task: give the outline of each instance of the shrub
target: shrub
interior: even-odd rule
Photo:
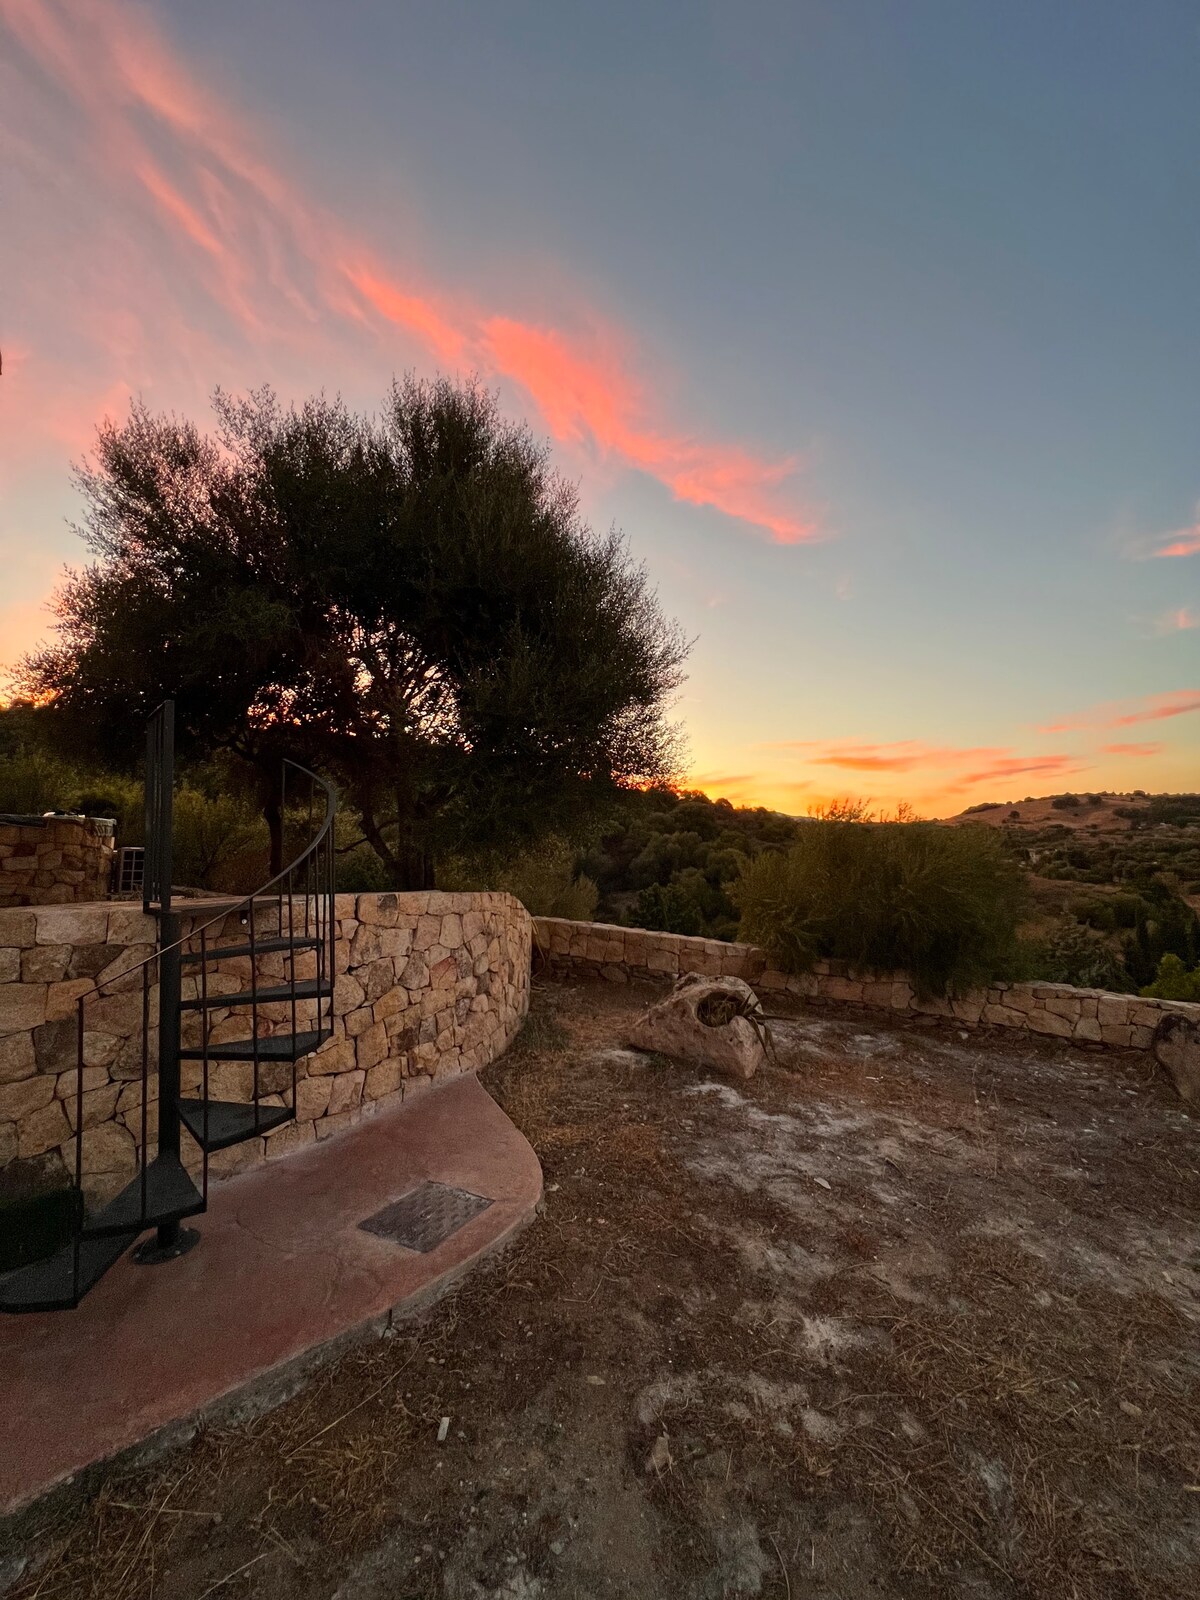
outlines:
[[[1068,924],[1057,929],[1046,938],[1027,946],[1026,963],[1023,974],[1031,979],[1122,993],[1133,992],[1134,988],[1120,953],[1094,927]]]
[[[505,861],[451,862],[439,875],[439,883],[448,889],[506,891],[514,895],[532,915],[592,921],[599,901],[599,891],[595,883],[579,871],[576,851],[569,842],[557,836],[549,836],[536,845]]]
[[[823,822],[807,827],[786,854],[767,853],[748,863],[732,892],[741,912],[740,937],[764,947],[784,970],[804,970],[820,957],[844,959],[857,967],[879,972],[906,971],[921,994],[959,993],[1013,971],[1018,957],[1017,926],[1024,908],[1025,891],[1021,872],[998,834],[982,826],[945,827],[929,823],[861,823]]]
[[[703,930],[701,908],[683,886],[673,883],[666,886],[652,885],[641,891],[629,916],[632,926],[691,936],[699,935]]]
[[[1143,996],[1167,1000],[1200,1002],[1200,966],[1189,972],[1182,960],[1176,955],[1168,953],[1161,957],[1154,982],[1142,988],[1140,992]]]
[[[265,825],[253,806],[238,797],[227,795],[209,796],[185,783],[175,790],[173,818],[173,876],[176,884],[244,893],[265,877],[267,838]],[[241,858],[248,856],[252,859],[243,863]]]

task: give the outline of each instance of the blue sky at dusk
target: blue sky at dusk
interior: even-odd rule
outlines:
[[[64,563],[81,559],[69,473],[102,415],[124,416],[131,396],[200,417],[211,389],[272,383],[286,399],[323,387],[370,408],[397,372],[478,372],[553,450],[596,526],[619,525],[696,645],[679,711],[689,731],[694,781],[710,792],[798,811],[838,793],[910,800],[928,814],[1065,789],[1195,789],[1200,783],[1200,13],[1175,0],[869,3],[564,5],[211,0],[189,7],[96,0],[0,0],[0,571],[0,659],[12,660],[48,629],[45,601]]]

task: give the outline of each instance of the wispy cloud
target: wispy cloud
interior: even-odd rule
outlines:
[[[1186,605],[1167,612],[1155,620],[1154,629],[1157,634],[1164,635],[1200,628],[1200,614]]]
[[[1101,753],[1125,757],[1150,757],[1155,756],[1162,752],[1165,746],[1162,742],[1116,742],[1101,746]]]
[[[1132,558],[1137,560],[1172,558],[1183,558],[1200,553],[1200,507],[1197,507],[1197,521],[1168,533],[1138,537],[1128,545],[1126,553]]]
[[[1008,747],[963,747],[930,745],[917,740],[876,743],[792,741],[767,747],[799,755],[806,765],[862,774],[892,775],[911,774],[923,783],[936,785],[940,792],[951,793],[1021,775],[1064,776],[1088,770],[1080,755],[1066,752],[1023,754]]]
[[[1102,704],[1039,727],[1040,733],[1051,734],[1092,729],[1116,729],[1183,716],[1200,709],[1200,689],[1184,689],[1166,693],[1144,696],[1140,700]]]
[[[40,100],[34,109],[62,141],[64,121],[77,128],[75,149],[54,145],[65,170],[88,164],[113,216],[159,230],[157,246],[139,250],[127,225],[123,269],[71,311],[84,322],[97,359],[110,359],[109,381],[133,378],[128,357],[120,364],[120,343],[139,319],[155,324],[152,348],[143,350],[143,364],[153,370],[155,353],[195,338],[188,297],[202,294],[226,321],[223,337],[301,356],[322,339],[348,360],[347,333],[391,354],[397,334],[444,367],[477,370],[490,379],[514,383],[532,401],[552,436],[596,460],[655,478],[680,502],[711,508],[782,545],[819,538],[818,518],[795,503],[796,455],[771,456],[743,444],[694,434],[666,414],[662,401],[638,375],[645,362],[628,331],[594,332],[604,321],[582,302],[570,329],[523,319],[464,290],[392,265],[268,156],[253,125],[177,58],[143,13],[88,0],[0,0],[0,21],[41,73],[11,72],[24,111],[47,84],[67,104],[67,119]],[[101,324],[115,303],[130,313],[119,339]],[[35,135],[14,146],[35,151],[43,168],[51,157]]]

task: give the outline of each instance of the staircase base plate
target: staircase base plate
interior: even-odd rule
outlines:
[[[173,1237],[163,1242],[157,1235],[145,1241],[132,1252],[131,1259],[139,1266],[153,1266],[174,1260],[190,1252],[200,1241],[201,1236],[198,1230],[174,1226]]]

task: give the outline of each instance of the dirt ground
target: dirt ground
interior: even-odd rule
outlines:
[[[0,1585],[14,1600],[254,1597],[306,1600],[579,1600],[746,1596],[848,1600],[916,1597],[1193,1600],[1200,1588],[1200,1131],[1143,1056],[1086,1054],[1049,1041],[1024,1044],[857,1017],[804,1014],[776,1029],[776,1065],[737,1086],[623,1047],[629,1021],[653,990],[540,982],[522,1040],[484,1079],[538,1151],[546,1176],[545,1214],[497,1261],[392,1339],[353,1350],[271,1414],[201,1436],[147,1467],[25,1515],[0,1541]]]

